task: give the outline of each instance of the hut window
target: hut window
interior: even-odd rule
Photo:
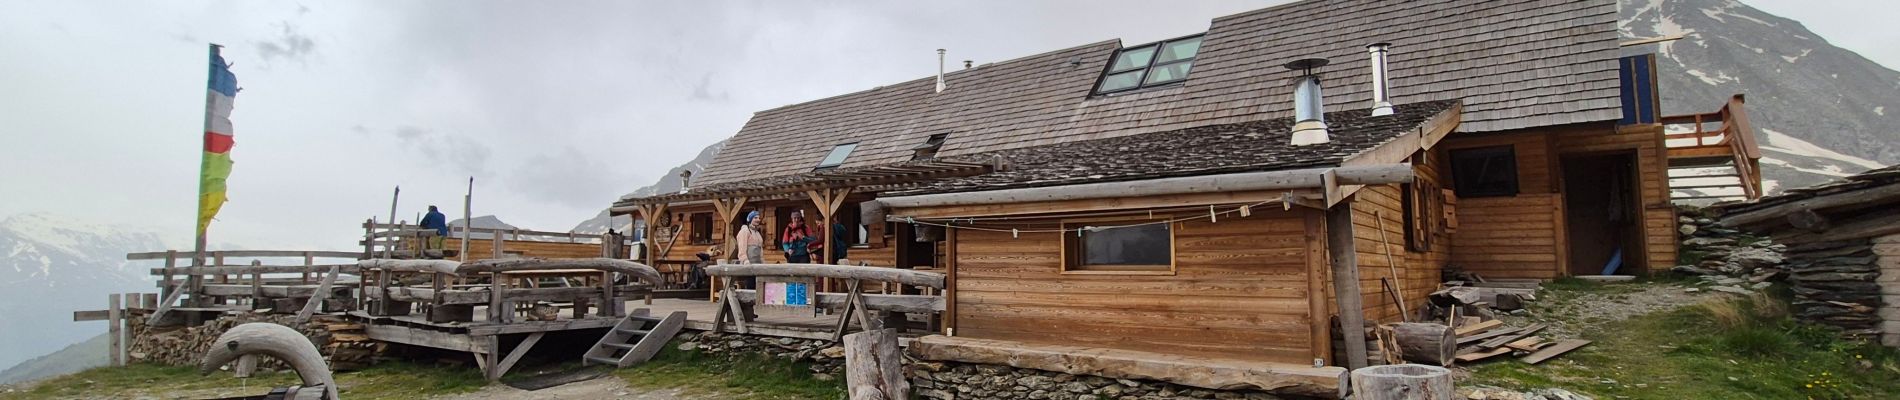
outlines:
[[[1095,93],[1102,94],[1177,83],[1186,79],[1202,42],[1202,36],[1196,35],[1152,44],[1121,49],[1114,56],[1099,80]]]
[[[1064,250],[1063,273],[1119,273],[1142,274],[1173,274],[1173,224],[1153,224],[1094,230],[1087,230],[1089,226],[1122,226],[1151,221],[1138,219],[1134,220],[1075,222],[1062,223],[1063,229],[1083,229],[1082,234],[1068,233],[1062,234]]]
[[[835,146],[819,164],[814,170],[828,169],[837,167],[845,162],[845,161],[855,148],[858,143],[849,143]]]
[[[917,160],[934,159],[938,151],[947,139],[948,133],[933,134],[922,144],[913,148],[914,152],[913,160]]]
[[[713,240],[713,219],[711,214],[707,213],[697,213],[691,215],[690,219],[691,229],[691,241],[695,244],[710,244]]]
[[[1519,191],[1514,150],[1510,145],[1454,150],[1449,152],[1455,190],[1457,195],[1464,198],[1481,197],[1514,196]]]

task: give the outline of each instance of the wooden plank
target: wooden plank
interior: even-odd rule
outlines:
[[[1477,345],[1480,349],[1489,349],[1503,346],[1529,336],[1545,328],[1545,324],[1534,324],[1509,335],[1505,335],[1482,342]]]
[[[1483,332],[1499,326],[1503,325],[1503,322],[1499,320],[1487,320],[1475,324],[1458,327],[1455,331],[1456,335],[1462,338],[1471,335]]]
[[[1505,329],[1493,330],[1467,337],[1461,335],[1458,341],[1459,346],[1471,343],[1476,343],[1500,336],[1512,334],[1523,330],[1518,328],[1509,328]]]
[[[530,334],[520,343],[504,358],[494,367],[484,371],[489,381],[497,381],[508,371],[536,344],[545,336],[545,332],[535,332]]]
[[[88,310],[84,311],[73,311],[73,322],[98,321],[108,320],[110,317],[109,310]]]
[[[108,305],[107,314],[109,346],[109,366],[124,366],[122,352],[122,323],[121,294],[108,294]]]
[[[1592,343],[1588,340],[1574,339],[1566,339],[1556,344],[1538,351],[1532,354],[1520,358],[1521,361],[1530,364],[1537,364]]]
[[[861,297],[866,308],[873,310],[912,313],[931,313],[944,311],[947,307],[942,296],[918,295],[862,294]],[[816,293],[816,306],[832,309],[842,309],[848,301],[848,295],[844,293],[827,293]],[[736,299],[749,303],[757,303],[759,295],[756,290],[748,289],[729,290]]]
[[[226,256],[233,257],[248,258],[271,257],[302,257],[307,253],[313,257],[320,258],[337,258],[358,259],[363,254],[356,252],[323,251],[285,250],[228,250],[219,252]],[[127,260],[158,260],[165,259],[179,251],[173,250],[158,252],[129,253],[125,256]]]
[[[1459,355],[1455,357],[1456,362],[1466,363],[1473,362],[1497,356],[1511,353],[1513,349],[1500,347],[1500,348],[1485,351],[1481,351]]]
[[[323,278],[318,288],[312,295],[306,303],[305,307],[297,314],[295,321],[300,324],[307,321],[317,310],[321,309],[321,304],[326,300],[330,293],[340,270],[340,266],[331,266]]]
[[[416,328],[398,325],[372,323],[362,325],[369,338],[373,340],[464,352],[481,352],[485,350],[471,335]]]

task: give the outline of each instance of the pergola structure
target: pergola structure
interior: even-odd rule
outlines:
[[[652,238],[653,221],[666,214],[672,205],[706,202],[713,205],[718,222],[723,226],[730,226],[747,203],[756,201],[794,199],[802,196],[811,200],[824,220],[831,221],[848,196],[855,194],[872,194],[903,189],[932,180],[979,175],[1007,168],[1003,157],[973,156],[969,157],[917,160],[893,164],[847,168],[825,169],[794,175],[753,179],[686,188],[680,192],[619,200],[609,211],[614,215],[637,213],[648,222],[646,236]],[[651,240],[647,240],[646,262],[654,263],[658,254],[670,249],[670,243],[663,247]],[[724,241],[723,249],[729,254],[735,254],[735,243]],[[819,240],[828,241],[829,230],[820,230]],[[824,255],[820,254],[814,262],[825,263]]]

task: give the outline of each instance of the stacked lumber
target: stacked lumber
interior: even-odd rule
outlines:
[[[1589,344],[1591,341],[1578,339],[1550,340],[1535,335],[1546,327],[1542,324],[1533,324],[1523,327],[1509,327],[1496,320],[1482,320],[1475,317],[1466,317],[1457,331],[1455,362],[1472,363],[1509,355],[1519,356],[1521,361],[1532,364],[1537,364]]]
[[[324,331],[328,332],[329,343],[322,347],[322,353],[326,355],[334,371],[360,370],[374,364],[377,357],[387,350],[387,344],[371,340],[362,324],[339,321],[313,322],[322,325]]]

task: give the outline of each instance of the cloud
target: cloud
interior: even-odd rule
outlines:
[[[615,198],[615,192],[624,189],[630,179],[625,179],[625,174],[601,157],[589,156],[572,146],[566,146],[554,154],[543,153],[532,156],[508,178],[507,184],[518,193],[535,200],[582,208],[597,208],[605,205]]]
[[[282,33],[277,37],[270,40],[256,43],[257,52],[267,62],[274,61],[279,58],[289,61],[302,62],[316,50],[316,42],[309,36],[303,34],[287,20],[279,23]]]
[[[721,90],[713,93],[709,88],[712,84],[712,79],[713,73],[709,71],[704,73],[699,81],[695,84],[691,95],[691,99],[700,101],[713,102],[726,102],[730,97],[727,91]]]
[[[461,135],[441,133],[426,128],[404,125],[390,130],[388,134],[401,142],[400,150],[406,154],[419,154],[426,164],[435,168],[447,168],[449,172],[459,175],[479,176],[487,174],[493,152],[486,144]],[[350,130],[360,135],[371,135],[374,131],[360,124],[351,126]]]

